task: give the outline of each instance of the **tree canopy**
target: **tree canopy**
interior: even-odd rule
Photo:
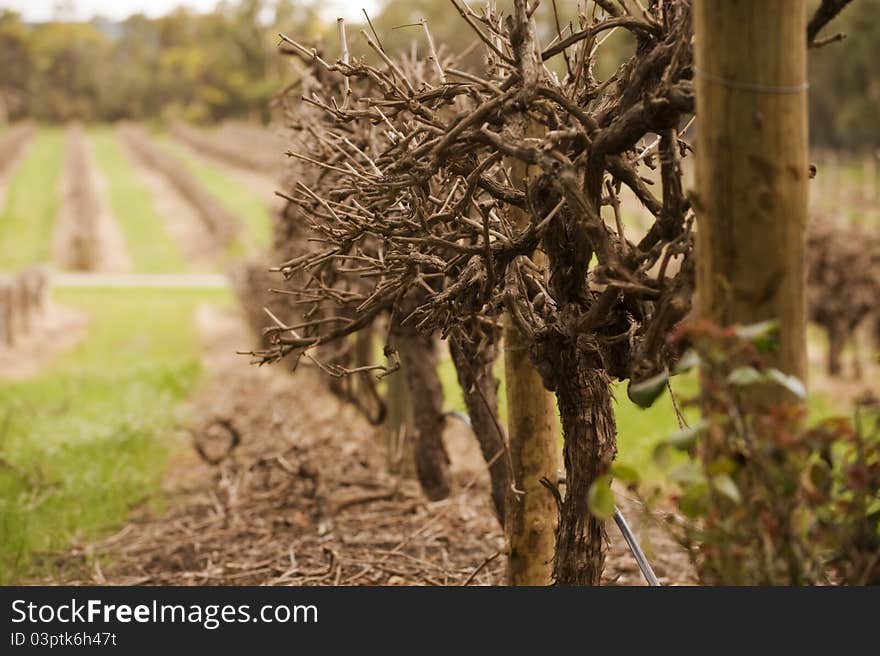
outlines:
[[[0,11],[0,113],[12,120],[27,117],[45,121],[179,118],[210,123],[228,118],[269,119],[271,98],[278,90],[296,81],[298,75],[287,58],[278,56],[279,31],[304,36],[331,61],[338,56],[334,25],[313,1],[225,0],[213,13],[199,14],[183,8],[156,19],[137,14],[117,24],[100,18],[87,23],[53,22],[27,25],[15,11]],[[835,24],[847,39],[810,52],[811,137],[814,144],[847,149],[879,148],[880,138],[874,129],[874,108],[880,100],[880,80],[874,71],[880,55],[880,0],[858,0],[845,9]],[[471,44],[474,36],[462,28],[454,6],[449,0],[385,0],[370,21],[386,48],[397,53],[420,41],[419,19],[426,18],[441,52],[462,52]],[[578,13],[576,0],[558,0],[540,5],[535,17],[543,41],[549,42],[558,29],[565,32]],[[636,45],[624,29],[611,34],[596,65],[599,77],[608,77],[621,54]],[[352,56],[371,58],[372,52],[360,35],[360,28],[369,28],[363,16],[360,24],[349,18]],[[508,10],[512,2],[498,0],[498,10]]]

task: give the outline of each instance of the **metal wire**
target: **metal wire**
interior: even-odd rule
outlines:
[[[638,565],[648,585],[652,587],[659,587],[661,586],[648,560],[640,546],[635,536],[631,530],[625,518],[619,509],[615,508],[614,519]]]

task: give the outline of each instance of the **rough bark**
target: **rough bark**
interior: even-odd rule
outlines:
[[[611,312],[595,333],[579,332],[577,327],[585,313],[589,313],[598,301],[584,286],[572,282],[586,280],[592,248],[578,215],[564,210],[546,233],[544,244],[549,256],[549,289],[560,308],[558,325],[547,329],[533,348],[533,355],[547,386],[555,391],[564,437],[563,454],[566,476],[565,494],[559,498],[559,522],[553,566],[553,582],[558,585],[600,585],[605,559],[603,522],[589,514],[587,500],[590,488],[597,478],[607,473],[616,453],[616,428],[612,404],[609,369],[616,369],[615,361],[625,359],[602,340],[608,335],[621,334],[626,329],[610,320],[617,314]],[[555,196],[543,197],[537,184],[532,196],[539,205],[553,201]],[[598,199],[593,199],[594,207],[599,208]]]
[[[442,439],[442,435],[445,422],[442,389],[437,370],[437,355],[433,337],[421,335],[415,330],[401,329],[402,334],[398,334],[398,344],[402,367],[408,385],[413,415],[415,470],[423,491],[429,500],[438,500],[448,497],[450,492],[449,473],[449,461]]]
[[[604,567],[604,523],[589,513],[587,503],[588,490],[598,476],[606,474],[616,454],[616,432],[609,378],[602,365],[601,357],[586,343],[557,350],[558,358],[554,365],[559,373],[559,383],[556,393],[562,423],[564,439],[563,456],[566,474],[566,491],[561,504],[552,579],[558,585],[599,585]],[[588,338],[584,337],[578,341],[586,342]]]
[[[508,459],[504,457],[505,437],[501,430],[498,414],[498,382],[492,369],[497,356],[498,329],[492,326],[484,330],[472,330],[470,335],[464,335],[450,340],[449,344],[451,357],[456,369],[458,379],[471,422],[471,426],[489,470],[491,485],[491,495],[495,512],[503,527],[505,523],[505,505],[510,483]]]
[[[698,293],[701,315],[723,325],[746,324],[777,318],[781,331],[779,348],[774,357],[774,366],[805,381],[806,375],[805,233],[808,183],[806,65],[806,2],[702,0],[694,4],[697,110],[702,119],[698,121],[695,207],[698,217]],[[761,404],[786,398],[780,388],[761,395]]]
[[[601,296],[590,291],[586,283],[594,246],[580,214],[564,209],[546,231],[543,246],[548,255],[549,291],[559,309],[557,322],[538,334],[532,352],[537,369],[542,373],[546,387],[555,391],[564,440],[563,455],[566,477],[565,494],[558,497],[559,521],[553,565],[553,582],[558,585],[600,585],[605,559],[603,522],[589,513],[587,500],[590,488],[597,478],[607,473],[616,453],[616,428],[613,411],[609,372],[621,369],[630,354],[627,350],[619,352],[621,341],[606,339],[626,332],[626,326],[619,323],[619,314],[608,310],[591,332],[580,329],[584,317],[593,312]],[[556,203],[558,197],[552,186],[551,176],[539,178],[531,190],[532,202],[541,210]],[[600,211],[599,195],[586,199],[594,212]]]

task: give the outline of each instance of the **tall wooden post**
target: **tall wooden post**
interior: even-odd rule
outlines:
[[[541,377],[531,364],[528,351],[528,340],[522,335],[509,316],[504,316],[503,333],[509,448],[513,468],[512,481],[516,489],[509,492],[505,515],[505,528],[508,550],[508,584],[513,585],[548,585],[551,581],[557,519],[557,510],[552,496],[541,484],[542,477],[555,482],[559,461],[559,449],[557,441],[555,399],[545,388]],[[511,160],[511,177],[515,185],[524,187],[529,170],[520,160]],[[510,211],[517,226],[524,229],[531,220],[525,211],[515,208]]]
[[[773,365],[806,381],[805,298],[805,234],[808,192],[808,132],[807,115],[806,0],[695,0],[694,15],[697,108],[696,185],[694,204],[698,218],[698,294],[701,315],[724,325],[753,323],[771,318],[780,321],[780,344]]]

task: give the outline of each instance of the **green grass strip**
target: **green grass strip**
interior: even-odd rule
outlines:
[[[90,129],[89,134],[98,167],[107,180],[108,191],[111,208],[125,238],[135,272],[155,272],[160,273],[185,271],[189,268],[177,242],[167,233],[163,219],[156,211],[149,191],[140,183],[120,146],[116,132],[108,128]]]
[[[88,337],[72,351],[62,356],[36,378],[18,382],[0,382],[0,556],[0,585],[49,573],[53,565],[40,561],[35,555],[64,548],[72,539],[88,540],[120,525],[134,506],[154,499],[174,443],[170,436],[173,424],[181,419],[178,404],[192,392],[200,376],[200,348],[193,322],[193,311],[200,302],[230,302],[227,290],[56,290],[55,301],[84,311],[90,318]]]
[[[15,271],[32,264],[47,261],[51,255],[52,234],[59,205],[59,188],[64,146],[64,133],[58,128],[44,128],[39,129],[33,142],[16,168],[7,188],[5,207],[0,214],[0,271]]]

